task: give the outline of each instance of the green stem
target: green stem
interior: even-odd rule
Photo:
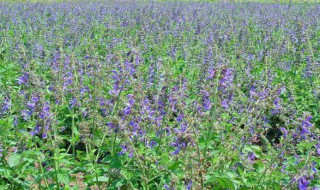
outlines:
[[[217,108],[218,91],[219,81],[220,76],[221,72],[219,72],[219,73],[216,80],[216,85],[217,85],[214,93],[213,104],[213,109],[211,109],[211,112],[209,126],[209,130],[208,132],[206,141],[205,146],[203,157],[206,158],[206,155],[208,147],[209,141],[211,140],[212,134],[212,126],[214,123],[214,119],[216,118]],[[219,133],[219,130],[216,126],[217,133]]]
[[[287,146],[287,144],[285,144],[275,157],[272,159],[264,170],[260,177],[259,178],[257,182],[258,186],[260,183],[260,182],[265,175],[269,168],[271,168],[272,165],[285,149]]]
[[[74,159],[75,159],[76,155],[75,146],[75,123],[74,119],[75,115],[75,111],[74,109],[76,108],[73,108],[72,115],[72,151]]]
[[[42,175],[42,176],[44,179],[45,184],[47,189],[50,189],[49,186],[47,179],[44,177],[44,172],[41,159],[38,157],[39,164]]]

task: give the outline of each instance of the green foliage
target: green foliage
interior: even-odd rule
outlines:
[[[123,3],[119,2],[55,3],[48,1],[42,4],[0,4],[0,15],[4,23],[0,28],[0,189],[142,189],[146,190],[170,188],[185,189],[296,189],[301,179],[307,179],[310,187],[319,187],[319,166],[320,102],[319,41],[320,31],[318,17],[319,5],[276,4],[206,3]],[[286,14],[287,8],[292,6],[293,13]]]

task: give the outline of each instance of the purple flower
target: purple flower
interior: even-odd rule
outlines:
[[[317,171],[316,167],[314,167],[318,164],[316,162],[312,162],[311,167],[312,171],[316,173]]]
[[[40,114],[41,118],[47,118],[45,119],[49,120],[51,116],[50,108],[50,106],[49,102],[45,102],[43,106],[42,111]]]
[[[249,162],[254,162],[256,158],[256,156],[254,152],[249,152],[248,154],[248,158]]]
[[[281,172],[285,173],[289,173],[286,171],[285,170],[287,166],[287,164],[284,164],[281,168]]]
[[[27,84],[29,79],[29,74],[28,73],[24,73],[21,77],[18,78],[18,84],[20,85]]]
[[[281,127],[280,129],[282,132],[284,138],[286,138],[288,134],[288,132],[285,128]]]
[[[190,179],[186,187],[187,190],[191,190],[192,188],[192,180]]]
[[[207,79],[212,79],[213,78],[215,74],[215,70],[211,68],[208,69],[208,74],[206,78]]]
[[[131,107],[126,107],[123,111],[124,114],[127,115],[131,114]]]
[[[112,69],[113,74],[112,78],[114,79],[114,84],[113,89],[109,91],[110,96],[111,95],[115,95],[116,96],[120,93],[120,89],[121,89],[119,86],[120,80],[120,76],[117,71],[113,70]]]
[[[203,107],[205,111],[209,111],[211,109],[212,105],[212,104],[208,97],[203,97],[202,102]]]
[[[65,130],[66,129],[65,126],[61,126],[63,127],[60,127],[59,132],[61,132]]]
[[[133,150],[131,150],[128,155],[129,158],[131,158],[135,155],[134,154]]]
[[[308,116],[304,121],[302,121],[300,128],[300,134],[304,139],[305,137],[305,135],[310,133],[310,128],[313,126],[311,122],[310,122],[312,118],[312,116]]]
[[[180,113],[176,120],[178,121],[176,122],[182,122],[183,118],[184,118],[184,114],[182,113]]]
[[[317,143],[316,146],[316,150],[318,155],[320,155],[320,143]]]
[[[170,187],[166,184],[165,183],[164,187],[166,190],[170,190]]]
[[[306,176],[303,176],[299,178],[298,181],[298,188],[301,190],[307,190],[309,183],[309,182],[306,178]]]
[[[225,109],[229,108],[228,104],[228,100],[226,99],[221,101],[221,106]]]
[[[224,75],[220,81],[220,87],[224,88],[228,86],[229,84],[233,82],[233,70],[228,68],[228,70],[227,68],[224,72]]]
[[[114,129],[116,128],[115,124],[113,122],[109,122],[106,124],[109,128]]]
[[[128,147],[125,145],[120,145],[121,149],[121,151],[117,154],[120,156],[124,155],[128,150]]]
[[[201,90],[200,93],[203,94],[204,97],[209,97],[210,96],[209,92],[208,92],[205,90]]]
[[[279,114],[281,109],[281,107],[280,103],[281,99],[280,98],[276,98],[273,103],[274,109],[272,110],[272,114]]]
[[[31,136],[34,136],[38,134],[41,128],[38,124],[30,133]]]
[[[27,121],[30,117],[32,114],[33,113],[28,110],[25,109],[21,111],[21,115],[22,115],[24,120]]]
[[[152,141],[151,140],[149,144],[150,148],[151,148],[155,147],[157,144],[157,142],[153,140]]]
[[[4,102],[1,107],[0,115],[5,113],[10,110],[10,109],[12,105],[10,99],[6,97],[5,99],[4,97]]]
[[[80,89],[80,93],[82,96],[86,94],[85,93],[89,92],[89,88],[86,86]]]
[[[252,99],[252,98],[257,96],[257,92],[256,92],[254,87],[253,86],[250,90],[250,99]]]
[[[180,152],[181,148],[179,147],[178,147],[170,154],[172,155],[176,155]]]
[[[27,102],[27,107],[32,110],[36,109],[35,108],[35,105],[37,105],[33,102]]]
[[[128,94],[127,97],[129,100],[129,105],[132,106],[133,106],[134,102],[135,104],[134,96],[132,94]]]
[[[69,101],[70,107],[69,105],[69,110],[77,106],[79,106],[79,105],[76,98],[74,97]]]

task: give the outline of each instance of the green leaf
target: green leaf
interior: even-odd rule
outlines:
[[[99,182],[107,182],[108,180],[109,179],[105,176],[99,176],[98,179]]]
[[[8,185],[0,185],[0,190],[4,190],[8,189]]]
[[[255,161],[254,167],[258,173],[262,173],[264,169],[264,165],[261,161],[257,161],[256,163]]]
[[[169,167],[170,170],[174,170],[178,168],[179,168],[180,164],[180,162],[176,162],[171,165]]]
[[[58,177],[58,181],[61,183],[65,184],[69,184],[70,180],[70,178],[68,174],[59,173],[57,176]]]
[[[226,188],[235,189],[235,187],[231,179],[224,177],[216,177],[216,179],[223,188]]]
[[[276,182],[274,182],[273,185],[273,189],[276,190],[281,190],[282,189],[281,186],[282,185],[280,185]]]
[[[10,167],[14,167],[18,165],[20,161],[21,157],[19,154],[11,154],[8,160],[8,164]]]

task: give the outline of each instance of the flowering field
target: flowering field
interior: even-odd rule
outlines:
[[[320,5],[314,4],[206,3],[119,3],[111,2],[32,4],[0,4],[0,189],[18,190],[25,189],[141,189],[145,190],[256,189],[320,189]]]

